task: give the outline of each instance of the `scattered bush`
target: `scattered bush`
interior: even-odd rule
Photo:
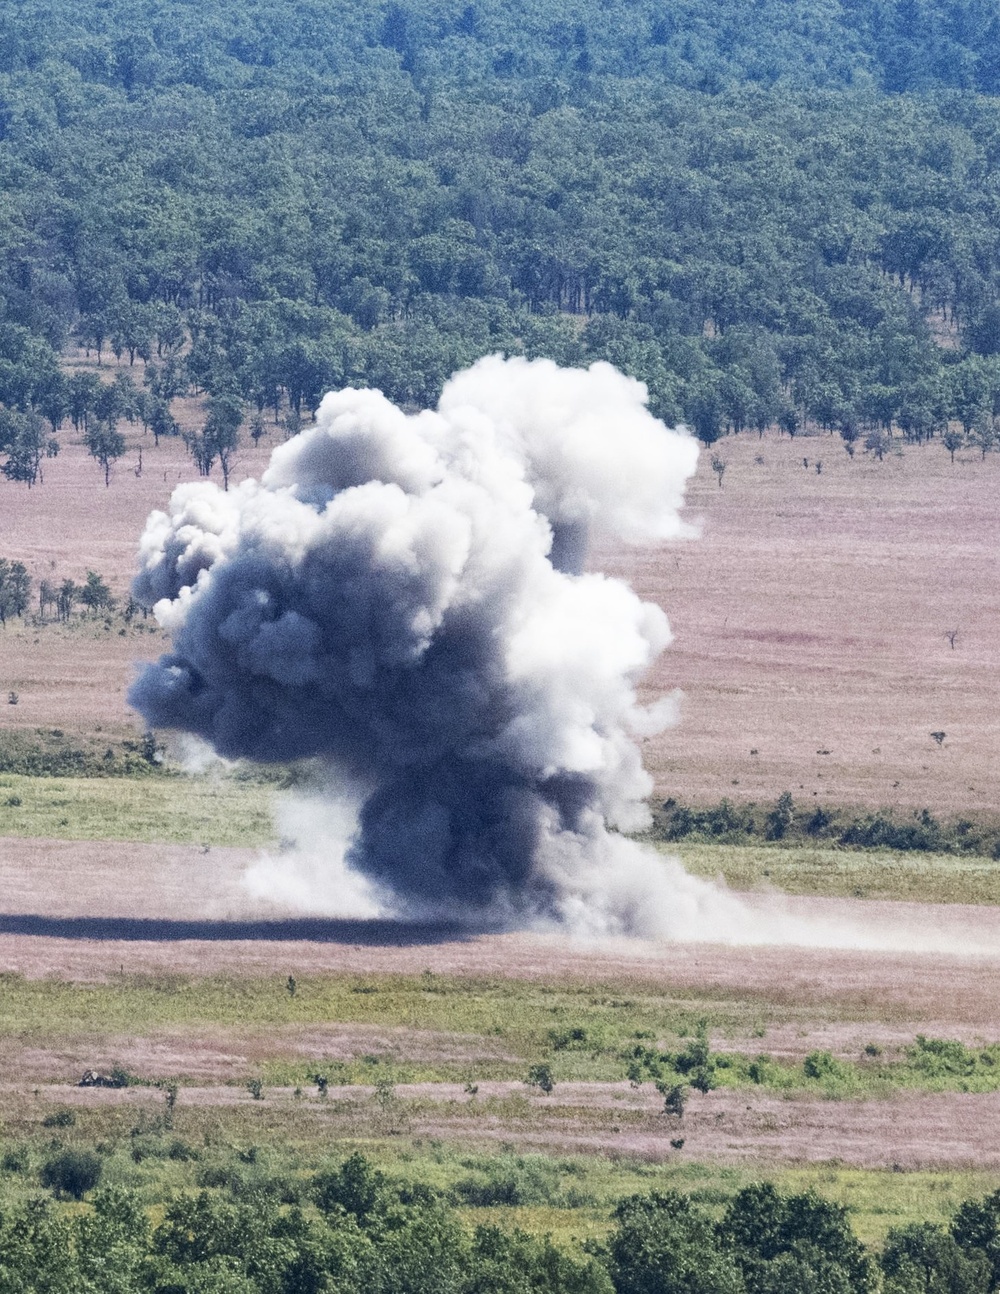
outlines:
[[[555,1082],[550,1066],[544,1063],[539,1063],[532,1066],[525,1081],[526,1085],[539,1088],[544,1094],[548,1095],[554,1090]]]
[[[808,1054],[803,1061],[803,1071],[806,1077],[817,1080],[841,1077],[845,1067],[833,1057],[829,1051],[821,1051],[817,1050]]]
[[[475,1207],[490,1207],[499,1206],[518,1207],[557,1203],[560,1199],[558,1167],[545,1156],[529,1155],[525,1156],[501,1156],[487,1162],[478,1176],[463,1179],[454,1186],[453,1195],[458,1202]]]
[[[102,1175],[103,1163],[100,1157],[93,1152],[84,1150],[66,1150],[47,1160],[40,1172],[41,1185],[59,1195],[67,1196],[80,1201],[87,1192],[96,1187]]]
[[[75,1114],[72,1110],[64,1108],[46,1115],[42,1120],[42,1126],[46,1128],[63,1128],[75,1126],[76,1118]]]
[[[977,824],[964,817],[944,824],[926,809],[914,810],[909,817],[898,819],[886,808],[872,813],[852,814],[844,810],[817,807],[797,813],[790,793],[786,792],[769,808],[752,803],[737,808],[724,798],[717,806],[695,810],[668,799],[654,814],[653,837],[671,841],[687,838],[727,844],[752,844],[764,839],[775,844],[790,845],[823,841],[851,848],[891,849],[902,852],[931,852],[954,853],[1000,858],[1000,823]]]
[[[21,1146],[7,1151],[0,1160],[0,1171],[16,1174],[24,1174],[30,1167],[30,1155],[26,1147]]]

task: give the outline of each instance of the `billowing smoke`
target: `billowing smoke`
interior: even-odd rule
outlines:
[[[645,711],[637,705],[635,685],[670,638],[666,616],[618,580],[583,570],[589,537],[599,533],[634,543],[682,536],[679,508],[698,453],[692,437],[659,423],[645,408],[646,388],[601,362],[587,370],[561,369],[551,362],[490,357],[449,380],[436,410],[407,416],[377,391],[349,389],[325,396],[313,426],[275,450],[261,482],[247,481],[226,494],[211,483],[183,484],[146,525],[135,592],[172,634],[173,651],[142,671],[129,698],[151,726],[197,734],[223,756],[268,762],[317,757],[329,787],[328,830],[321,846],[312,845],[309,886],[355,878],[350,903],[408,915],[447,916],[493,926],[554,921],[594,930],[699,931],[704,936],[728,902],[618,834],[644,827],[651,784],[632,737],[661,729],[671,716],[670,700]]]

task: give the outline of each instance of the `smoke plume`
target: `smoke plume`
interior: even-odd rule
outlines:
[[[584,569],[588,540],[599,533],[636,543],[682,536],[682,491],[697,462],[696,443],[648,413],[645,387],[603,363],[572,371],[549,362],[490,357],[449,380],[436,410],[408,416],[377,391],[349,389],[325,396],[313,426],[275,450],[263,478],[224,492],[209,482],[183,485],[145,527],[135,594],[172,634],[173,651],[142,671],[129,698],[151,726],[197,734],[223,756],[269,762],[316,757],[330,791],[307,870],[313,893],[330,880],[329,909],[349,876],[353,908],[462,919],[490,926],[558,922],[589,930],[712,935],[733,916],[735,903],[620,835],[644,827],[651,784],[632,737],[658,730],[671,718],[671,700],[644,711],[636,702],[636,683],[671,638],[666,617],[622,582]],[[258,887],[269,883],[268,863],[255,874]]]

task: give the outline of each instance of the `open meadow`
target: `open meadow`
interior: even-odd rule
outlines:
[[[840,948],[574,942],[555,934],[466,935],[456,930],[304,918],[248,894],[241,877],[261,849],[281,852],[272,813],[279,782],[222,771],[40,776],[0,772],[0,1132],[3,1191],[25,1193],[58,1115],[65,1145],[103,1145],[108,1179],[140,1189],[153,1204],[170,1191],[227,1182],[221,1160],[235,1148],[272,1172],[301,1173],[359,1147],[393,1173],[457,1191],[469,1214],[581,1241],[607,1230],[609,1205],[624,1192],[678,1187],[713,1207],[762,1176],[796,1191],[811,1186],[850,1207],[857,1234],[875,1242],[900,1221],[945,1219],[961,1198],[1000,1187],[1000,865],[982,856],[683,842],[671,847],[693,872],[751,894],[751,904],[843,930]],[[993,700],[1000,603],[991,593],[997,547],[995,499],[1000,463],[932,444],[875,461],[845,455],[838,438],[770,435],[723,440],[723,488],[704,455],[688,506],[702,536],[659,549],[595,554],[594,566],[625,576],[668,611],[676,640],[643,686],[647,699],[682,688],[680,723],[642,746],[659,798],[771,802],[788,790],[797,803],[988,817],[1000,803],[1000,732]],[[0,630],[0,719],[2,751],[80,749],[88,773],[107,753],[109,772],[142,735],[123,698],[136,664],[167,647],[153,620],[117,613],[57,624],[29,616]],[[82,447],[69,442],[34,490],[0,481],[0,555],[25,562],[34,580],[102,574],[124,599],[144,518],[193,472],[179,442],[135,435],[108,488]],[[698,1054],[708,1081],[688,1088],[682,1112],[665,1113],[664,1092],[689,1081]],[[461,1186],[501,1170],[521,1185],[495,1197]],[[262,470],[267,442],[240,455],[236,476]],[[121,1087],[77,1087],[85,1070],[122,1076]]]

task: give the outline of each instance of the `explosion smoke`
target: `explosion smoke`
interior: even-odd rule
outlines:
[[[631,735],[660,730],[670,718],[671,701],[643,711],[634,685],[671,638],[665,615],[618,580],[582,571],[589,537],[599,531],[632,543],[681,536],[681,495],[698,457],[695,441],[647,412],[645,387],[601,362],[586,370],[559,369],[553,362],[490,357],[449,380],[436,410],[407,416],[377,391],[349,389],[325,396],[313,426],[275,450],[264,476],[226,493],[210,483],[184,484],[145,527],[135,594],[173,635],[173,651],[143,671],[129,697],[151,726],[196,733],[223,756],[273,762],[313,756],[323,761],[336,808],[318,867],[339,884],[354,873],[353,906],[503,925],[553,920],[596,931],[720,934],[736,903],[609,829],[633,831],[647,824],[650,783]]]

